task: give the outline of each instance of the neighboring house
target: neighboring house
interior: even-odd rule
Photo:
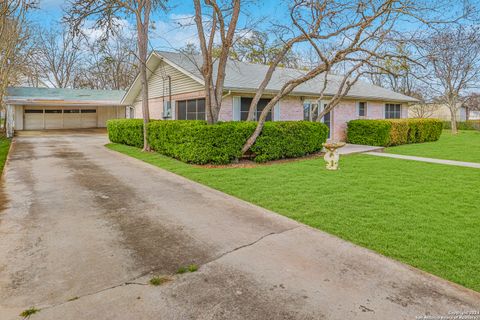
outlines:
[[[107,120],[115,118],[125,118],[125,106],[120,102],[126,91],[107,90],[67,89],[45,88],[12,87],[7,89],[7,95],[4,100],[7,107],[7,129],[9,136],[13,135],[13,130],[69,129],[82,128],[92,128],[105,127]]]
[[[476,111],[470,110],[468,116],[468,120],[480,120],[480,111]]]
[[[451,121],[451,113],[449,108],[445,104],[431,103],[426,103],[424,104],[416,104],[412,105],[409,109],[408,118],[431,118],[440,119],[446,121]],[[456,116],[458,121],[466,121],[469,117],[469,112],[467,107],[460,106],[457,111]]]
[[[154,119],[205,119],[205,105],[203,79],[199,70],[201,63],[201,57],[169,52],[153,52],[147,60],[150,116]],[[347,122],[354,119],[364,118],[369,119],[404,118],[408,117],[408,105],[418,100],[374,85],[358,81],[352,88],[344,100],[331,112],[321,120],[331,128],[331,138],[344,141]],[[233,61],[229,61],[227,65],[223,100],[219,118],[220,121],[239,121],[246,120],[250,103],[269,66]],[[284,98],[276,105],[268,116],[268,120],[276,121],[299,120],[312,120],[312,110],[318,110],[317,105],[322,109],[336,92],[342,77],[329,74],[324,100],[319,101],[321,88],[323,87],[323,76],[311,80],[297,87],[291,94]],[[278,68],[258,105],[256,118],[271,98],[285,82],[304,73],[304,71],[286,68]],[[140,78],[136,78],[121,102],[127,106],[127,118],[142,118]]]

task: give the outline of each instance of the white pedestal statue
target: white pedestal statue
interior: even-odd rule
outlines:
[[[324,143],[322,144],[326,151],[324,157],[325,162],[326,160],[326,169],[331,170],[337,170],[338,168],[339,156],[337,149],[341,148],[341,147],[345,146],[345,142],[338,142],[336,143]]]

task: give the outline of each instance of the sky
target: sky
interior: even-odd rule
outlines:
[[[193,22],[194,9],[192,0],[169,0],[169,12],[156,12],[152,15],[152,19],[154,26],[150,33],[150,43],[151,49],[164,50],[169,50],[181,48],[189,43],[198,44],[196,33],[196,28]],[[254,21],[254,25],[256,29],[260,30],[271,27],[272,21],[281,23],[289,20],[287,7],[290,0],[245,0],[242,4],[242,17],[248,16],[248,22],[245,17],[241,19],[238,25],[238,30]],[[34,23],[46,27],[61,21],[63,14],[63,8],[67,7],[69,1],[51,0],[39,0],[39,9],[32,12],[30,18]],[[418,0],[418,4],[424,1],[431,4],[431,1],[438,3],[445,1],[446,7],[441,10],[447,15],[461,11],[462,3],[469,2],[479,7],[480,0],[463,0],[459,1],[438,0]],[[404,22],[402,26],[406,32],[415,28],[415,24],[408,22]],[[98,30],[89,32],[94,36],[99,34],[102,30]],[[124,21],[124,24],[133,26],[132,21]]]
[[[189,43],[197,44],[196,28],[193,23],[193,19],[194,9],[192,0],[171,0],[168,12],[156,12],[151,16],[155,26],[151,31],[150,36],[151,46],[160,50],[178,49]],[[31,21],[43,27],[47,27],[61,21],[63,14],[63,9],[68,6],[68,1],[50,0],[40,0],[38,9],[31,12],[30,17]],[[262,21],[266,20],[267,16],[261,16],[260,12],[268,13],[268,17],[281,17],[286,11],[284,6],[284,0],[253,0],[250,5],[245,5],[244,12],[252,18],[249,19],[254,19],[258,29],[262,29]],[[248,22],[244,20],[239,23],[240,28]],[[98,34],[99,30],[91,33]],[[133,26],[133,22],[129,23]]]

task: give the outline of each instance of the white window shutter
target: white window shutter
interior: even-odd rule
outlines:
[[[240,121],[241,119],[241,97],[237,96],[235,96],[231,99],[233,99],[232,106],[233,110],[232,111],[232,120],[235,121]]]
[[[278,101],[274,107],[273,114],[273,121],[280,121],[280,102]]]

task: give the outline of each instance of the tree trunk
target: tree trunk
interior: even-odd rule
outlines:
[[[261,114],[260,115],[257,126],[254,132],[253,133],[247,140],[242,148],[242,155],[249,151],[249,150],[253,145],[256,141],[256,140],[261,133],[263,129],[265,122],[269,112],[277,103],[281,98],[282,96],[281,94],[277,94],[265,107]]]
[[[139,65],[140,75],[142,90],[142,104],[143,124],[143,128],[144,142],[143,151],[150,151],[150,147],[148,143],[147,130],[147,126],[150,120],[149,111],[149,104],[148,97],[149,99],[148,89],[147,68],[146,64],[147,58],[148,32],[148,21],[141,21],[141,17],[140,13],[137,17],[138,51],[139,49]]]
[[[457,124],[456,110],[452,109],[450,109],[451,117],[451,132],[452,134],[456,134],[458,133]]]
[[[3,123],[2,124],[3,126],[1,131],[0,132],[3,132],[6,136],[6,131],[7,119],[6,114],[6,110],[5,108],[4,117],[2,120]]]

